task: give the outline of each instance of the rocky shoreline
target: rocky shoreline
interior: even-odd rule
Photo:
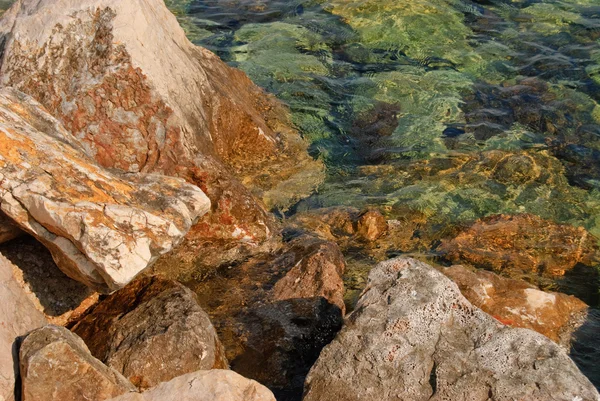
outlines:
[[[489,216],[448,233],[423,230],[417,214],[406,220],[388,219],[380,210],[338,207],[300,212],[285,220],[278,219],[271,211],[285,211],[314,191],[324,179],[324,163],[309,156],[307,143],[291,125],[286,107],[209,51],[192,44],[162,0],[17,0],[0,21],[0,268],[0,401],[132,401],[200,400],[204,401],[449,400],[531,400],[600,401],[600,393],[569,357],[569,350],[582,342],[578,329],[599,323],[580,277],[597,279],[598,239],[582,228],[558,224],[527,214]],[[429,264],[406,256],[425,243],[435,244],[436,257]],[[561,283],[549,292],[548,283]]]

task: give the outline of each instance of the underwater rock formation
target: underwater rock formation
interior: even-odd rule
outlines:
[[[16,224],[44,244],[52,253],[60,269],[70,277],[100,291],[112,291],[124,286],[159,257],[175,247],[197,219],[208,211],[211,203],[201,190],[181,179],[159,175],[123,176],[114,174],[96,165],[86,154],[80,141],[69,133],[32,98],[7,87],[0,92],[0,143],[2,187],[0,194],[0,209]]]
[[[381,263],[370,272],[368,284],[354,312],[346,318],[345,325],[334,341],[322,351],[306,380],[304,401],[352,401],[366,399],[409,399],[415,401],[437,399],[503,400],[514,399],[571,401],[575,399],[597,401],[600,396],[588,379],[584,377],[564,350],[547,338],[530,330],[506,327],[468,302],[461,294],[456,284],[432,267],[413,259],[398,258]]]

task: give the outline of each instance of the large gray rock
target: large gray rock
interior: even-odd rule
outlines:
[[[195,294],[179,283],[154,277],[147,277],[135,281],[102,301],[71,329],[82,338],[89,347],[93,355],[122,374],[142,390],[184,374],[206,369],[222,369],[228,366],[222,346],[208,316],[198,304]]]
[[[221,370],[212,370],[210,371],[200,371],[180,376],[168,382],[163,383],[143,393],[129,393],[110,400],[111,401],[275,401],[275,397],[267,388],[256,382],[231,371]]]
[[[82,340],[65,328],[58,326],[46,326],[29,334],[22,343],[20,351],[20,368],[22,383],[22,401],[46,401],[50,400],[71,401],[80,401],[84,400],[101,401],[135,390],[134,386],[115,370],[108,367],[92,356]]]
[[[72,135],[38,103],[29,96],[10,88],[0,90],[0,209],[18,226],[35,237],[50,250],[59,268],[70,277],[100,291],[113,291],[124,286],[159,257],[174,248],[197,220],[210,209],[210,201],[199,188],[180,179],[156,174],[122,176],[98,166],[84,153],[84,145]]]
[[[381,263],[370,272],[368,283],[354,311],[346,320],[346,325],[331,344],[324,349],[306,380],[304,401],[431,400],[507,401],[512,400],[599,401],[600,396],[588,379],[584,377],[565,352],[548,338],[527,329],[509,328],[470,304],[461,294],[456,284],[435,269],[417,260],[399,258]]]
[[[18,355],[17,338],[26,334],[31,331],[48,323],[42,313],[37,310],[13,276],[14,266],[0,253],[0,401],[14,401],[15,381],[18,371]]]

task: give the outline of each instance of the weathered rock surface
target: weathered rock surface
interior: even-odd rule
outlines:
[[[513,216],[499,215],[487,217],[476,222],[453,239],[442,243],[438,249],[445,257],[454,262],[462,261],[480,267],[498,271],[511,270],[535,272],[540,275],[561,276],[578,264],[592,265],[597,262],[599,253],[597,239],[583,228],[557,224],[534,215],[525,214]]]
[[[249,186],[253,192],[270,199],[290,185],[296,190],[286,199],[268,205],[283,207],[295,197],[309,194],[321,177],[322,166],[307,155],[305,142],[289,126],[284,108],[252,83],[242,72],[229,67],[210,51],[190,44],[175,18],[160,0],[42,0],[19,0],[6,14],[0,26],[5,43],[1,61],[0,78],[4,84],[13,86],[37,99],[79,139],[86,150],[100,165],[129,172],[156,172],[182,177],[199,186],[208,194],[213,204],[213,212],[205,218],[195,233],[204,237],[255,241],[269,236],[273,231],[273,221],[262,205],[242,184]]]
[[[30,331],[47,324],[43,314],[36,309],[13,276],[14,266],[0,253],[0,372],[0,401],[14,401],[15,381],[18,374],[18,349],[17,345],[18,337],[25,335]]]
[[[178,178],[156,175],[131,176],[126,179],[105,170],[93,163],[83,152],[84,146],[31,98],[10,88],[0,91],[0,175],[2,182],[0,189],[0,209],[22,229],[34,236],[50,250],[59,267],[70,277],[100,291],[115,290],[124,286],[161,255],[175,247],[197,219],[208,211],[211,203],[200,189]]]
[[[93,357],[82,340],[65,328],[57,326],[45,326],[29,334],[22,343],[20,351],[20,367],[22,383],[22,401],[36,401],[59,400],[63,401],[104,400],[135,390],[134,386],[116,371],[103,365],[100,361]]]
[[[273,299],[282,300],[300,298],[323,297],[331,303],[339,307],[343,314],[345,310],[343,276],[345,268],[345,260],[339,248],[335,243],[304,235],[294,239],[288,244],[288,250],[284,257],[294,257],[293,267],[273,287]]]
[[[457,265],[441,271],[456,283],[467,300],[501,322],[510,326],[526,328],[539,332],[568,349],[570,345],[571,335],[583,322],[587,314],[588,306],[583,302],[575,297],[560,293],[542,291],[537,288],[522,281],[503,277],[488,271],[472,271]]]
[[[196,296],[188,289],[179,283],[154,277],[146,277],[131,283],[121,290],[114,293],[102,301],[71,329],[86,342],[94,356],[121,373],[139,388],[145,389],[184,374],[205,369],[223,369],[228,367],[222,346],[208,316],[198,304]]]
[[[268,386],[275,394],[279,401],[300,401],[304,382],[308,372],[317,359],[322,348],[331,342],[342,326],[343,318],[340,308],[321,297],[314,298],[292,299],[276,302],[253,308],[238,317],[242,325],[239,333],[244,339],[243,352],[231,361],[231,368],[244,376],[258,381]]]
[[[266,388],[257,382],[245,378],[232,371],[222,370],[212,370],[210,371],[200,371],[180,376],[166,383],[162,383],[155,387],[142,393],[129,393],[110,400],[111,401],[275,401],[273,394]]]
[[[542,335],[529,330],[504,326],[468,302],[461,294],[457,286],[434,268],[416,260],[398,258],[380,264],[371,271],[368,284],[353,313],[346,319],[345,326],[332,343],[325,347],[306,380],[304,401],[403,400],[511,400],[516,399],[539,400],[582,400],[599,401],[600,395],[560,347]]]

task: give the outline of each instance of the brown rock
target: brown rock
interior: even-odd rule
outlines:
[[[257,194],[276,193],[281,184],[292,181],[297,189],[290,199],[276,202],[291,202],[300,194],[308,195],[322,176],[322,165],[308,156],[305,143],[287,122],[287,112],[280,104],[257,87],[240,71],[229,67],[214,54],[189,42],[181,28],[162,0],[42,0],[24,0],[16,3],[6,14],[0,26],[0,32],[6,39],[1,61],[0,78],[5,85],[13,86],[37,99],[81,141],[88,154],[102,166],[130,172],[156,172],[182,177],[202,188],[212,200],[213,211],[195,232],[204,238],[214,238],[257,241],[272,235],[274,223],[262,204],[241,184],[248,185]]]
[[[73,401],[90,400],[101,401],[135,390],[134,386],[116,371],[104,365],[98,360],[90,355],[89,351],[83,341],[67,329],[57,326],[46,326],[29,334],[21,346],[20,353],[20,366],[22,382],[22,401],[45,401],[50,400]]]
[[[527,328],[538,332],[569,349],[571,336],[585,318],[589,306],[575,297],[560,293],[542,291],[522,281],[505,278],[488,271],[471,271],[462,266],[453,266],[442,270],[444,274],[453,280],[459,287],[463,295],[473,304],[503,323],[515,327]]]
[[[386,233],[388,229],[388,225],[386,219],[380,212],[373,210],[369,210],[360,216],[357,223],[357,234],[363,239],[369,241],[374,241],[378,239]]]
[[[275,397],[267,388],[256,382],[245,378],[232,371],[222,370],[211,370],[191,373],[175,378],[168,382],[162,383],[142,393],[129,393],[110,400],[111,401],[275,401]]]
[[[500,272],[513,270],[527,272],[533,272],[537,274],[552,277],[562,276],[578,264],[593,265],[598,257],[597,239],[582,228],[554,223],[529,214],[513,215],[497,215],[484,218],[478,221],[451,240],[443,241],[438,250],[448,259],[454,262],[466,262],[475,266]]]
[[[18,375],[18,337],[25,335],[32,330],[47,324],[43,314],[36,309],[13,275],[14,265],[0,253],[0,381],[0,400],[7,401],[14,401],[15,389],[15,382]]]
[[[331,303],[339,307],[343,314],[345,310],[343,274],[345,269],[345,263],[344,258],[338,246],[333,242],[325,241],[309,236],[302,236],[290,241],[286,257],[293,256],[294,260],[292,269],[273,286],[273,299],[280,300],[299,298],[309,298],[321,296]]]
[[[72,328],[88,345],[93,355],[125,376],[138,387],[144,389],[181,375],[199,370],[227,367],[224,351],[208,316],[197,303],[197,299],[191,291],[179,283],[154,277],[148,277],[136,281],[106,298]]]

